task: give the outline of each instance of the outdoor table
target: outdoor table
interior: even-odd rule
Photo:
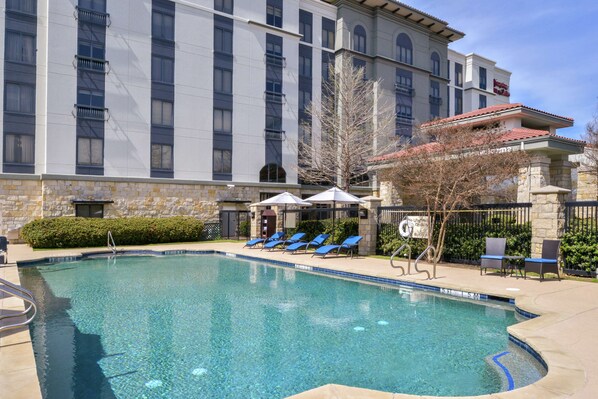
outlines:
[[[520,274],[523,278],[522,266],[517,265],[512,262],[515,260],[522,260],[526,258],[523,256],[504,256],[503,258],[507,260],[507,262],[505,270],[505,275],[506,277],[507,269],[510,273],[511,276],[514,270],[515,270],[515,274],[517,279]],[[519,275],[517,273],[519,272]]]

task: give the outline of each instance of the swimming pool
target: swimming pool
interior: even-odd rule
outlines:
[[[40,382],[45,398],[281,398],[329,383],[348,385],[393,392],[433,395],[475,395],[506,390],[509,380],[500,365],[515,376],[515,387],[526,385],[540,378],[546,372],[531,358],[508,343],[507,326],[517,322],[513,308],[502,304],[464,301],[402,287],[393,288],[325,277],[218,255],[195,256],[129,257],[90,260],[21,268],[21,282],[35,293],[41,312],[31,328]]]

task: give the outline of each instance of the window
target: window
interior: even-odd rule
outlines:
[[[278,56],[282,56],[282,47],[280,44],[272,42],[273,41],[268,41],[266,45],[266,53],[270,55]]]
[[[103,218],[104,214],[104,204],[75,204],[75,217],[96,218]]]
[[[214,68],[214,91],[219,93],[232,94],[232,72],[233,71],[219,68]]]
[[[173,103],[168,101],[163,100],[153,99],[152,102],[152,124],[155,125],[173,127]]]
[[[10,83],[5,83],[5,109],[7,112],[11,112],[33,114],[35,113],[35,88],[32,86],[22,84]]]
[[[440,58],[438,54],[439,53],[433,52],[431,55],[431,72],[433,75],[440,76]]]
[[[398,117],[408,119],[412,119],[412,107],[408,105],[401,104],[397,104],[396,109],[397,118]]]
[[[301,41],[309,43],[312,43],[312,14],[303,10],[300,10],[299,21],[299,34],[302,35]]]
[[[6,31],[6,41],[5,56],[7,61],[20,62],[20,63],[33,64],[35,63],[35,36],[19,32]]]
[[[353,41],[353,50],[358,52],[365,53],[366,53],[366,32],[364,28],[360,25],[358,25],[354,28]]]
[[[5,134],[4,162],[7,163],[30,164],[34,163],[34,135],[10,134]]]
[[[484,95],[480,94],[479,97],[479,107],[480,109],[488,107],[487,106],[487,97]]]
[[[408,64],[413,64],[413,48],[412,43],[409,37],[404,33],[398,35],[396,42],[396,56],[398,61]]]
[[[232,54],[233,50],[233,32],[225,29],[216,27],[214,31],[214,51],[227,54]]]
[[[164,40],[173,41],[174,39],[174,16],[163,13],[157,11],[153,11],[152,18],[152,38],[155,38]]]
[[[36,14],[36,6],[37,0],[6,0],[6,9],[8,10],[21,12],[29,14]]]
[[[312,59],[309,57],[300,56],[299,59],[299,76],[310,78],[312,77]]]
[[[335,43],[335,21],[324,18],[322,20],[322,47],[329,49],[334,49]]]
[[[397,73],[396,76],[396,84],[400,86],[401,87],[408,88],[412,88],[412,77]]]
[[[77,137],[77,165],[102,166],[103,164],[103,140],[98,138],[82,137]]]
[[[267,92],[276,93],[282,93],[282,82],[273,80],[267,79],[266,84],[266,90]]]
[[[233,14],[233,9],[234,5],[233,0],[215,0],[214,3],[214,8],[215,10],[230,14]]]
[[[96,11],[99,12],[106,12],[106,0],[79,0],[78,5],[79,8]]]
[[[173,170],[173,149],[172,145],[162,144],[151,144],[151,168],[156,169]]]
[[[78,55],[81,56],[101,60],[105,60],[105,51],[104,44],[100,42],[95,41],[91,41],[79,40],[78,43]]]
[[[280,165],[276,164],[269,164],[265,166],[260,170],[260,182],[267,182],[286,183],[286,172]]]
[[[164,57],[153,55],[152,58],[152,81],[161,83],[174,84],[174,60],[171,58]]]
[[[266,24],[277,27],[282,29],[282,1],[268,0],[267,5],[267,13]]]
[[[330,70],[334,65],[334,60],[330,57],[326,56],[323,51],[322,62],[322,77],[323,81],[327,81],[330,80],[331,70]],[[331,53],[327,53],[325,54],[329,54]]]
[[[454,68],[455,66],[455,80],[454,84],[459,87],[463,87],[463,65],[459,63],[455,63]]]
[[[430,91],[430,95],[435,98],[440,98],[440,86],[438,82],[432,81],[431,82]]]
[[[232,110],[217,109],[213,109],[213,130],[216,132],[223,133],[232,134]]]
[[[463,100],[462,91],[460,90],[455,90],[455,115],[459,115],[463,113]]]
[[[311,102],[311,92],[307,91],[299,90],[299,110],[301,111],[305,111],[309,106]]]
[[[481,67],[479,67],[479,85],[480,89],[486,90],[487,88],[487,71],[485,68]]]
[[[82,106],[89,107],[104,108],[104,92],[84,89],[79,89],[77,95],[77,105]]]
[[[213,152],[213,173],[225,173],[229,174],[232,173],[232,151],[228,150],[214,149]]]
[[[282,131],[282,118],[277,116],[270,115],[266,115],[266,130],[275,131]]]

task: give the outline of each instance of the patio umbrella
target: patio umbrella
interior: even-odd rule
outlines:
[[[314,203],[319,203],[332,204],[333,212],[333,221],[332,238],[332,242],[334,242],[335,214],[335,209],[336,203],[349,204],[354,204],[363,203],[364,201],[355,196],[344,191],[336,187],[332,188],[308,198],[305,200]]]
[[[284,205],[283,230],[285,226],[286,213],[288,205],[311,206],[312,204],[288,192],[284,192],[282,193],[258,203],[258,205],[275,205],[277,206]]]

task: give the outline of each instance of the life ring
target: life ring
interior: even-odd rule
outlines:
[[[402,237],[407,238],[408,238],[412,236],[415,225],[415,224],[412,220],[406,219],[405,219],[399,223],[399,233]]]

